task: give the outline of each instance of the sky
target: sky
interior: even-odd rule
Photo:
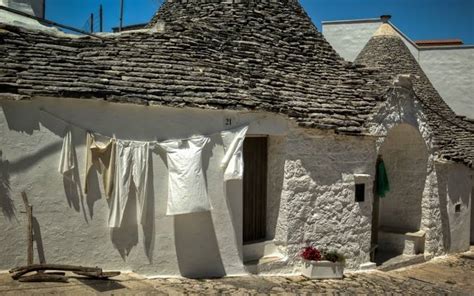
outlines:
[[[465,44],[474,45],[474,0],[299,0],[320,31],[322,21],[376,18],[381,15],[388,14],[392,15],[391,22],[413,40],[436,39],[447,39],[458,38],[463,40]],[[104,10],[104,31],[110,31],[119,25],[120,0],[47,0],[46,17],[59,23],[89,30],[88,20],[91,13],[96,14],[94,27],[98,30],[97,14],[101,3]],[[124,25],[128,25],[148,22],[154,14],[163,0],[124,0]]]

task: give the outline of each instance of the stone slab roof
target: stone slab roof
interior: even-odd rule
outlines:
[[[103,35],[101,39],[86,37],[66,37],[4,25],[0,26],[0,96],[20,96],[30,98],[42,96],[101,99],[106,101],[217,109],[258,110],[286,114],[301,126],[335,130],[342,133],[359,133],[364,131],[364,124],[376,104],[373,92],[374,83],[368,70],[344,61],[326,41],[296,0],[233,0],[196,0],[178,1],[168,0],[149,24],[148,30]]]
[[[443,158],[463,163],[472,168],[474,164],[474,122],[468,119],[457,116],[444,101],[431,83],[418,63],[400,37],[389,24],[383,24],[369,41],[354,62],[379,69],[381,74],[380,77],[381,93],[387,90],[398,75],[410,74],[416,79],[413,79],[413,87],[416,97],[421,103],[424,113],[431,128],[433,135],[434,142]]]

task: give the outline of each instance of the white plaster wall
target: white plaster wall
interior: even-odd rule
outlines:
[[[472,188],[471,173],[469,169],[463,165],[450,163],[437,163],[437,170],[439,197],[443,200],[442,204],[447,217],[442,222],[447,225],[449,231],[445,237],[443,242],[448,252],[458,252],[468,250],[470,245],[470,231],[471,209],[472,205],[471,200]],[[455,212],[456,205],[460,205],[460,212]]]
[[[322,32],[325,38],[338,53],[342,57],[346,60],[350,61],[354,61],[355,59],[375,32],[380,26],[382,23],[379,19],[378,21],[356,22],[335,23],[327,22],[323,22],[322,27]]]
[[[419,52],[419,62],[424,71],[439,93],[445,101],[457,114],[466,116],[474,119],[474,47],[461,47],[463,48],[441,49],[443,48],[431,49],[421,49]]]
[[[372,200],[372,181],[367,183],[365,202],[355,202],[355,183],[354,174],[368,174],[373,176],[375,165],[375,147],[373,138],[336,136],[331,134],[303,132],[299,129],[292,129],[289,134],[286,143],[280,143],[286,146],[286,159],[284,165],[283,187],[278,222],[276,230],[275,242],[286,251],[289,262],[297,271],[300,260],[298,254],[303,246],[312,244],[320,248],[333,249],[343,253],[347,258],[347,268],[356,269],[361,264],[369,261],[371,234]]]
[[[36,235],[35,258],[38,263],[38,254],[48,262],[100,266],[106,269],[131,270],[144,275],[167,275],[206,276],[233,275],[246,273],[242,264],[241,235],[242,203],[241,182],[230,182],[224,187],[219,163],[223,156],[222,142],[217,134],[203,151],[203,164],[213,211],[172,217],[165,216],[167,193],[167,172],[164,152],[152,153],[152,167],[149,177],[153,184],[150,188],[149,211],[146,216],[152,221],[143,227],[132,222],[136,216],[135,200],[133,196],[127,207],[125,225],[112,231],[107,227],[108,205],[100,188],[97,176],[91,178],[91,193],[86,196],[82,193],[85,147],[85,130],[73,127],[73,136],[77,158],[77,168],[74,173],[79,177],[79,185],[62,178],[57,169],[65,124],[38,110],[43,108],[84,127],[106,135],[115,135],[118,139],[149,140],[188,137],[193,134],[211,134],[224,128],[224,118],[232,117],[234,127],[251,121],[249,134],[283,135],[286,131],[287,121],[281,117],[261,114],[152,107],[82,100],[52,99],[39,100],[23,102],[2,101],[0,111],[0,140],[1,160],[0,175],[2,182],[0,186],[0,226],[3,239],[0,243],[0,271],[26,263],[26,220],[20,195],[21,190],[25,190],[34,209]]]

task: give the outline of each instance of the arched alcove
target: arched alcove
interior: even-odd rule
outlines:
[[[390,186],[390,190],[385,196],[380,198],[378,209],[378,253],[390,258],[402,254],[415,254],[422,252],[424,236],[419,232],[422,218],[422,200],[427,174],[428,151],[425,142],[417,128],[408,124],[399,124],[391,129],[379,150],[379,154],[384,161]],[[419,240],[412,249],[406,243],[412,240]]]
[[[428,153],[425,142],[417,129],[409,124],[400,124],[390,130],[386,139],[379,150],[379,155],[382,155],[385,164],[390,185],[390,190],[380,202],[380,226],[387,227],[409,232],[414,232],[420,230],[421,218],[421,210],[422,198],[427,172]]]

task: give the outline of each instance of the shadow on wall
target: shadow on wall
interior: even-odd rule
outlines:
[[[111,239],[114,246],[119,252],[123,260],[125,261],[133,247],[135,247],[138,243],[138,236],[137,213],[137,206],[136,189],[132,181],[131,183],[130,192],[122,219],[121,226],[117,228],[111,228]]]
[[[444,251],[448,251],[451,247],[451,240],[450,225],[448,211],[447,207],[448,187],[448,170],[446,166],[442,164],[435,166],[437,179],[438,189],[439,205],[439,209],[441,217],[441,227],[443,238],[443,245]]]
[[[268,190],[267,199],[267,221],[266,230],[267,240],[274,240],[276,236],[276,232],[280,210],[281,198],[283,189],[285,165],[286,153],[285,151],[286,147],[286,137],[281,137],[271,136],[268,143],[269,147],[269,155],[272,155],[268,159],[268,169],[267,186]],[[279,241],[278,243],[284,244],[286,241]]]
[[[23,132],[31,135],[36,130],[40,130],[40,122],[49,130],[62,137],[65,129],[65,124],[56,119],[40,115],[40,111],[34,103],[28,102],[3,102],[1,106],[6,118],[9,129],[19,132]],[[7,174],[14,174],[19,172],[23,172],[31,168],[48,156],[56,153],[61,150],[62,145],[61,141],[48,144],[34,153],[19,159],[9,164]],[[78,168],[77,165],[71,173],[63,178],[64,189],[68,205],[79,213],[83,200]],[[73,138],[75,146],[81,143],[76,134]],[[75,151],[73,149],[74,160],[76,164],[78,163]],[[86,222],[88,221],[85,211],[84,218]]]
[[[39,113],[36,108],[32,108],[32,102],[21,102],[5,101],[0,105],[5,115],[9,129],[17,131],[26,133],[30,135],[36,130],[40,130],[39,123]]]
[[[44,250],[41,233],[40,226],[37,219],[34,216],[32,221],[33,235],[33,240],[36,244],[36,246],[39,258],[39,263],[46,263],[45,255]]]
[[[175,246],[179,270],[182,276],[190,278],[201,278],[206,277],[211,278],[222,277],[226,275],[223,263],[220,255],[220,251],[212,218],[210,211],[178,215],[174,215],[174,226]],[[208,188],[207,183],[207,175],[210,159],[213,154],[213,147],[218,143],[223,144],[220,135],[213,135],[210,143],[206,145],[202,152],[202,169],[204,173],[206,188]],[[159,154],[168,168],[168,166],[166,154],[160,150]]]
[[[222,277],[226,275],[222,261],[214,227],[210,211],[192,214],[178,215],[174,217],[175,245],[179,269],[182,276],[190,278],[198,278],[206,277],[211,278],[218,277]]]
[[[241,246],[243,243],[243,230],[242,225],[243,221],[242,212],[243,206],[242,199],[243,189],[242,180],[229,180],[224,183],[224,192],[226,199],[227,208],[230,215],[230,218],[233,225],[235,241],[238,246]],[[239,258],[243,259],[242,249],[237,247]]]
[[[82,188],[81,183],[79,170],[78,165],[78,161],[76,152],[75,147],[79,144],[77,140],[78,138],[77,134],[73,129],[72,133],[73,141],[72,153],[75,166],[70,172],[63,176],[63,180],[64,190],[67,200],[69,207],[73,208],[76,212],[80,212],[81,208],[85,209],[84,204],[84,197]],[[85,210],[83,212],[85,221],[88,222],[88,219]]]
[[[381,198],[380,203],[380,226],[389,228],[396,231],[418,231],[421,225],[422,211],[422,201],[427,175],[428,152],[424,141],[420,133],[414,126],[407,124],[399,124],[390,130],[386,138],[379,151],[383,158],[385,164],[390,185],[390,189],[385,198]],[[404,220],[399,218],[404,216]]]
[[[16,218],[15,212],[15,208],[14,203],[11,197],[10,178],[9,171],[10,165],[8,160],[3,160],[2,152],[0,149],[0,207],[3,215],[9,220]]]
[[[154,244],[155,236],[154,237],[155,231],[155,196],[153,182],[154,178],[153,167],[153,158],[150,154],[149,159],[149,164],[148,175],[148,181],[147,190],[145,202],[146,202],[144,216],[142,223],[143,232],[144,238],[144,244],[145,252],[150,263],[152,263],[153,259]]]
[[[89,213],[90,218],[93,219],[94,217],[94,206],[96,202],[100,200],[102,196],[99,183],[99,175],[95,166],[93,166],[88,175],[88,191],[86,195],[86,202]]]

